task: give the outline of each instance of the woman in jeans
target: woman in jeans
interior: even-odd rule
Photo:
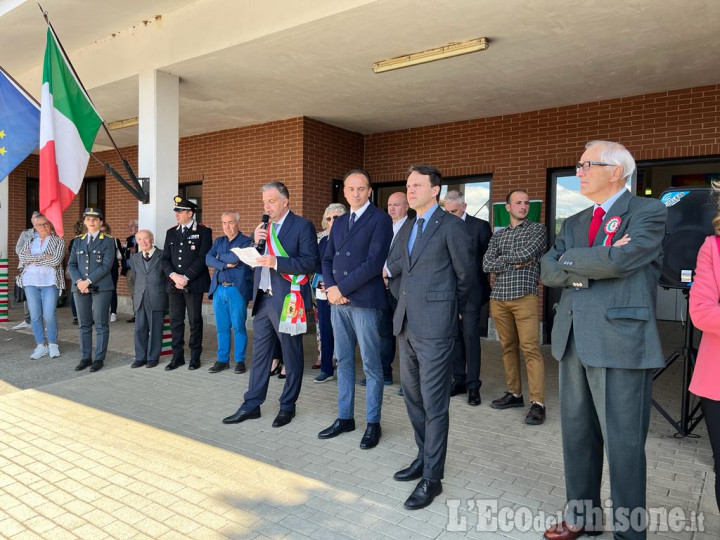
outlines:
[[[62,266],[65,248],[64,240],[55,234],[54,227],[43,214],[37,214],[31,220],[38,235],[25,243],[19,255],[22,271],[17,278],[18,285],[24,287],[31,319],[31,326],[37,345],[30,359],[39,359],[49,354],[52,359],[60,356],[58,345],[58,325],[56,313],[57,301],[60,291],[66,287]],[[47,333],[47,346],[45,341],[44,329]]]

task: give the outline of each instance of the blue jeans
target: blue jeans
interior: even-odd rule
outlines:
[[[236,363],[245,362],[246,348],[248,339],[246,327],[246,317],[247,303],[236,287],[228,287],[218,286],[213,293],[213,307],[216,323],[218,347],[217,356],[217,361],[221,363],[229,363],[229,355],[231,343],[231,327],[234,335],[234,358]]]
[[[58,294],[58,288],[54,285],[41,287],[31,286],[24,287],[31,320],[31,327],[37,344],[45,344],[45,339],[43,321],[47,335],[47,342],[57,344],[58,336],[58,325],[56,313]]]
[[[335,353],[337,361],[338,399],[338,419],[354,419],[355,369],[355,344],[359,344],[363,368],[367,380],[366,393],[366,417],[368,423],[380,423],[383,395],[383,371],[380,356],[380,340],[378,326],[380,314],[380,309],[354,307],[343,305],[332,305],[331,310],[331,319],[334,332]]]

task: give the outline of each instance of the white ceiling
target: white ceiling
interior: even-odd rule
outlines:
[[[291,0],[43,0],[50,19],[103,118],[108,122],[138,116],[138,73],[154,68],[180,76],[180,131],[183,136],[305,115],[364,134],[481,117],[502,115],[626,96],[720,83],[720,1],[605,0],[601,2],[564,0],[314,0],[308,3]],[[44,21],[35,1],[0,0],[0,64],[37,96],[45,39]],[[370,70],[375,61],[482,36],[491,40],[487,51],[377,75]],[[112,132],[120,147],[137,143],[136,127]]]

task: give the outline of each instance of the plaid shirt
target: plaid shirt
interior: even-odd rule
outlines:
[[[491,299],[504,301],[516,299],[529,294],[538,294],[538,284],[540,272],[540,259],[546,248],[546,227],[541,224],[527,220],[515,227],[509,226],[493,234],[483,261],[483,271],[495,274],[494,284],[490,295]],[[520,264],[526,264],[519,268],[515,266]]]

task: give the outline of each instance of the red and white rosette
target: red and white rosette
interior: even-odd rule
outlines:
[[[607,233],[602,246],[611,246],[615,234],[619,228],[622,221],[619,216],[614,216],[607,221],[604,228],[604,232]]]

